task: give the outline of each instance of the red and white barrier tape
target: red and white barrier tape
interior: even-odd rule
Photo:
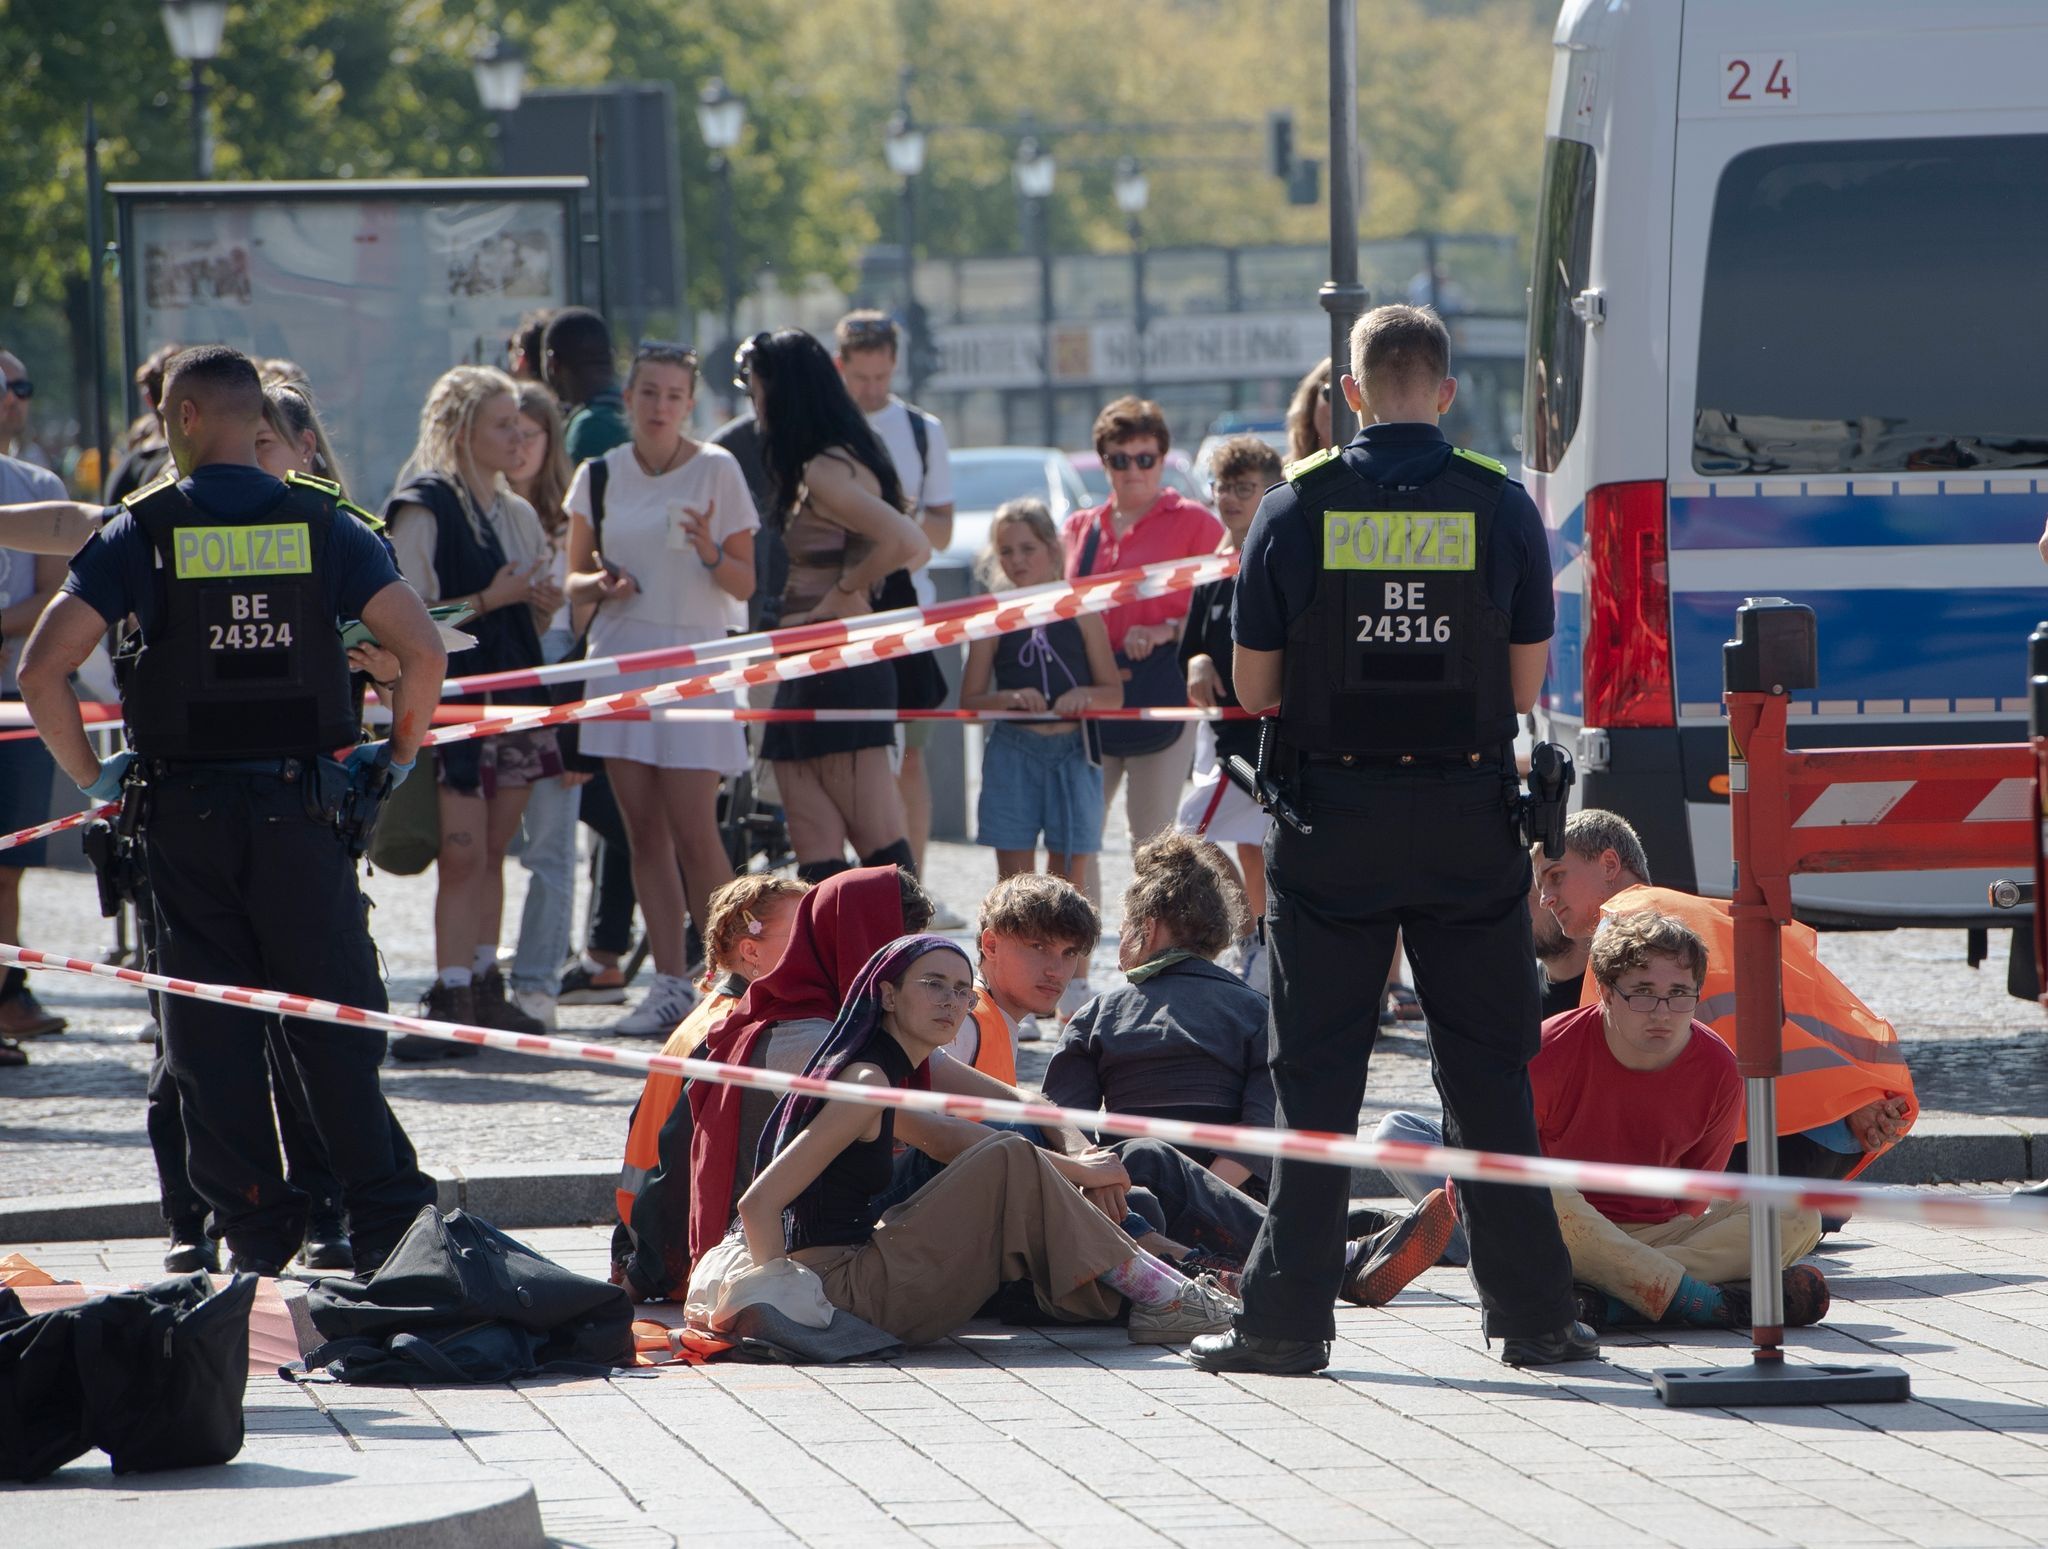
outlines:
[[[859,638],[848,643],[551,708],[507,708],[503,715],[429,732],[422,745],[433,746],[607,717],[622,709],[635,710],[765,684],[800,679],[845,668],[886,661],[967,640],[977,640],[1181,591],[1235,573],[1237,555],[1221,554],[1148,566],[1109,586],[1090,582],[1060,586],[1021,604],[1005,598],[1001,606],[965,617]]]
[[[0,835],[0,851],[7,850],[84,825],[100,817],[110,817],[120,810],[120,802],[115,802],[98,806],[7,835]]]
[[[822,649],[905,628],[935,624],[1078,592],[1084,596],[1101,589],[1113,589],[1164,567],[1158,565],[1105,573],[1075,582],[1055,582],[994,595],[981,595],[835,620],[796,625],[721,640],[552,664],[534,669],[514,670],[453,679],[444,684],[444,694],[457,695],[598,679],[657,668],[693,666],[745,656],[782,655]],[[1231,562],[1228,573],[1236,572],[1234,555]]]
[[[1359,1139],[1334,1134],[1190,1122],[917,1090],[874,1087],[552,1037],[516,1034],[373,1011],[290,994],[194,982],[0,943],[0,964],[121,981],[175,995],[381,1031],[406,1033],[548,1058],[783,1092],[803,1092],[872,1106],[942,1113],[957,1117],[1073,1127],[1203,1148],[1480,1181],[1712,1202],[1744,1202],[1844,1216],[1855,1214],[1938,1225],[2048,1228],[2048,1203],[2029,1199],[1981,1199],[1849,1183],[1815,1186],[1811,1181],[1502,1154]]]

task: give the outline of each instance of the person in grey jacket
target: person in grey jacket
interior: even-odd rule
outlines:
[[[1042,1080],[1046,1098],[1061,1106],[1271,1128],[1276,1100],[1268,1066],[1267,999],[1212,960],[1246,933],[1244,893],[1228,861],[1214,843],[1175,831],[1147,841],[1136,853],[1133,880],[1124,896],[1119,960],[1129,982],[1088,1002],[1072,1018]],[[1224,1181],[1263,1201],[1270,1159],[1189,1149],[1188,1154]]]

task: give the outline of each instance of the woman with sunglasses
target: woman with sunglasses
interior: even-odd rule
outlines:
[[[1207,508],[1163,486],[1164,459],[1172,438],[1163,412],[1156,402],[1128,396],[1109,403],[1095,419],[1094,444],[1109,478],[1111,496],[1103,505],[1069,515],[1062,534],[1068,580],[1215,552],[1223,536],[1222,524]],[[1185,723],[1109,723],[1100,726],[1105,804],[1113,804],[1120,784],[1126,787],[1126,813],[1132,849],[1173,823],[1195,745]],[[1187,704],[1177,653],[1190,598],[1182,591],[1113,608],[1103,615],[1124,683],[1125,706],[1178,706]],[[1091,867],[1087,890],[1093,898],[1100,886]]]
[[[753,539],[759,520],[735,458],[686,434],[698,381],[697,356],[681,346],[642,344],[630,366],[624,393],[631,440],[578,468],[566,501],[571,518],[569,596],[572,603],[597,606],[589,628],[589,655],[599,657],[708,641],[745,626],[745,602],[754,590]],[[627,1036],[666,1037],[692,1008],[686,941],[687,919],[706,925],[710,892],[731,878],[732,866],[716,821],[721,781],[747,769],[746,739],[738,723],[664,722],[658,707],[649,721],[593,721],[582,727],[581,752],[602,759],[628,836],[634,882],[656,971],[648,996],[610,1031]],[[676,676],[670,668],[619,677],[614,690],[651,687]],[[697,703],[732,705],[730,694]]]
[[[1332,378],[1330,358],[1326,356],[1300,380],[1291,398],[1285,421],[1288,441],[1287,462],[1298,461],[1332,445]]]
[[[818,340],[800,329],[757,334],[740,353],[740,382],[751,398],[776,496],[768,522],[777,529],[789,562],[779,619],[786,626],[872,612],[871,594],[893,571],[914,569],[929,557],[929,541],[905,512],[901,483],[885,447],[848,391],[832,357]],[[914,865],[901,796],[891,764],[894,727],[873,723],[773,724],[766,728],[760,751],[773,765],[800,876],[814,883],[847,868],[848,843],[863,865]],[[896,708],[895,667],[884,661],[782,683],[775,694],[775,708]]]

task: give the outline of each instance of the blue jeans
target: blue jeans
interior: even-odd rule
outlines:
[[[510,851],[530,876],[509,983],[514,991],[557,991],[562,966],[569,954],[577,828],[582,791],[557,776],[534,785]],[[549,662],[557,661],[570,642],[567,631],[550,631],[543,641],[543,654]]]
[[[1441,1121],[1411,1112],[1398,1111],[1388,1115],[1382,1120],[1371,1138],[1376,1141],[1390,1141],[1442,1147],[1444,1139]],[[1432,1190],[1443,1186],[1443,1179],[1414,1174],[1386,1171],[1387,1179],[1405,1199],[1418,1204]],[[1446,1265],[1463,1268],[1469,1261],[1469,1249],[1464,1225],[1461,1220],[1456,1226],[1439,1261]]]

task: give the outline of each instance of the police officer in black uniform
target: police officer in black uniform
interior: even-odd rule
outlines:
[[[1278,707],[1277,743],[1261,784],[1279,788],[1267,845],[1273,1074],[1285,1126],[1355,1132],[1387,969],[1401,932],[1429,1027],[1448,1145],[1523,1154],[1538,1150],[1526,1065],[1538,1048],[1540,1026],[1528,900],[1532,867],[1518,831],[1513,736],[1540,689],[1554,614],[1545,530],[1531,500],[1496,461],[1451,447],[1436,426],[1455,394],[1446,328],[1428,308],[1386,305],[1360,319],[1342,389],[1367,426],[1352,443],[1298,462],[1264,498],[1247,539],[1234,602],[1235,686],[1247,709]],[[1243,1310],[1230,1333],[1195,1340],[1189,1359],[1206,1370],[1305,1373],[1326,1366],[1344,1263],[1348,1173],[1342,1166],[1282,1160],[1244,1277]],[[1505,1185],[1458,1185],[1486,1332],[1516,1366],[1592,1358],[1598,1344],[1575,1316],[1569,1264],[1547,1191]]]
[[[62,591],[38,623],[18,674],[32,717],[58,762],[90,798],[138,804],[159,971],[171,976],[285,991],[381,1010],[387,1005],[354,868],[365,820],[410,768],[438,696],[446,656],[431,620],[373,532],[339,510],[333,486],[314,480],[277,481],[256,466],[254,446],[264,404],[256,368],[238,351],[210,345],[180,354],[167,370],[163,413],[176,467],[140,492],[74,558]],[[184,1105],[191,1179],[239,1271],[276,1273],[303,1241],[308,1200],[282,1177],[265,1060],[264,1013],[178,996],[162,997],[166,1053]],[[319,1137],[343,1186],[358,1275],[373,1272],[435,1190],[379,1089],[384,1033],[286,1018],[283,1033]],[[92,751],[68,680],[110,626],[135,614],[142,643],[122,687],[130,751],[100,761]],[[357,747],[358,727],[338,621],[356,616],[401,661],[391,740]]]

